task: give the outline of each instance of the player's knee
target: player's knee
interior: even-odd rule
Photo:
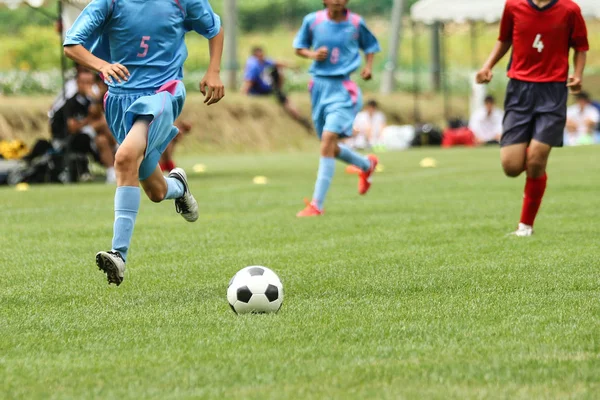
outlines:
[[[115,156],[115,170],[123,172],[132,171],[136,171],[137,169],[136,163],[137,159],[137,155],[132,151],[128,149],[124,148],[120,148],[117,152]]]
[[[510,162],[511,161],[507,161],[502,163],[502,165],[505,175],[509,177],[517,177],[521,175],[524,170],[524,166],[520,163]]]
[[[545,173],[546,166],[546,162],[543,158],[534,156],[528,158],[527,167],[528,175],[535,178],[541,176]]]

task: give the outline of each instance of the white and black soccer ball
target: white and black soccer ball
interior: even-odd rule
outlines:
[[[253,313],[273,313],[280,310],[283,300],[283,286],[278,276],[271,269],[261,266],[249,266],[239,271],[231,280],[227,292],[228,301],[233,311],[238,314]]]

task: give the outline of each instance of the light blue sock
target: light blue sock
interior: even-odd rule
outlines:
[[[165,199],[177,199],[183,196],[185,191],[183,183],[177,179],[166,177],[167,187],[167,191]]]
[[[366,157],[361,155],[347,147],[343,145],[339,145],[340,151],[337,157],[340,160],[348,164],[356,166],[365,172],[368,171],[371,166],[370,160]]]
[[[321,210],[323,209],[323,205],[325,198],[330,186],[331,182],[335,172],[335,159],[328,157],[321,157],[319,167],[317,179],[313,196],[313,201],[315,201],[318,208]]]
[[[112,249],[120,253],[124,260],[126,260],[134,228],[136,218],[140,205],[140,187],[124,186],[117,188],[115,195],[115,211],[114,234],[112,244]]]

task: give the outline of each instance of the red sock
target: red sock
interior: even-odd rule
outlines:
[[[534,222],[542,201],[545,191],[547,183],[547,174],[544,174],[542,177],[534,178],[527,177],[524,194],[521,218],[520,222],[533,227]]]
[[[176,166],[173,160],[169,160],[168,162],[167,160],[166,166],[168,171],[170,171],[174,169],[175,169]]]
[[[163,170],[163,172],[167,170],[167,166],[166,163],[160,162],[159,161],[159,166],[161,170],[162,172]]]

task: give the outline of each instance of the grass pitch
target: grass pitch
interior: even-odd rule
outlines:
[[[422,150],[381,155],[384,167],[367,198],[356,195],[356,177],[345,175],[340,163],[326,207],[326,217],[299,221],[294,216],[312,191],[318,158],[316,153],[182,158],[182,167],[204,162],[207,172],[191,176],[191,185],[203,211],[199,223],[189,224],[175,214],[172,202],[156,205],[144,200],[138,217],[125,282],[118,288],[109,286],[94,264],[95,251],[109,249],[112,230],[114,188],[102,185],[31,187],[28,192],[0,189],[0,398],[155,399],[204,398],[294,399],[503,398],[600,398],[600,253],[598,249],[599,147],[556,149],[551,158],[547,193],[533,238],[504,237],[518,222],[524,180],[503,178],[496,149],[458,150]],[[264,264],[280,274],[287,292],[280,314],[237,316],[230,311],[225,295],[228,280],[239,269],[250,264]],[[438,169],[421,169],[418,162],[427,155],[438,159]],[[252,185],[255,175],[268,176],[269,185]]]

